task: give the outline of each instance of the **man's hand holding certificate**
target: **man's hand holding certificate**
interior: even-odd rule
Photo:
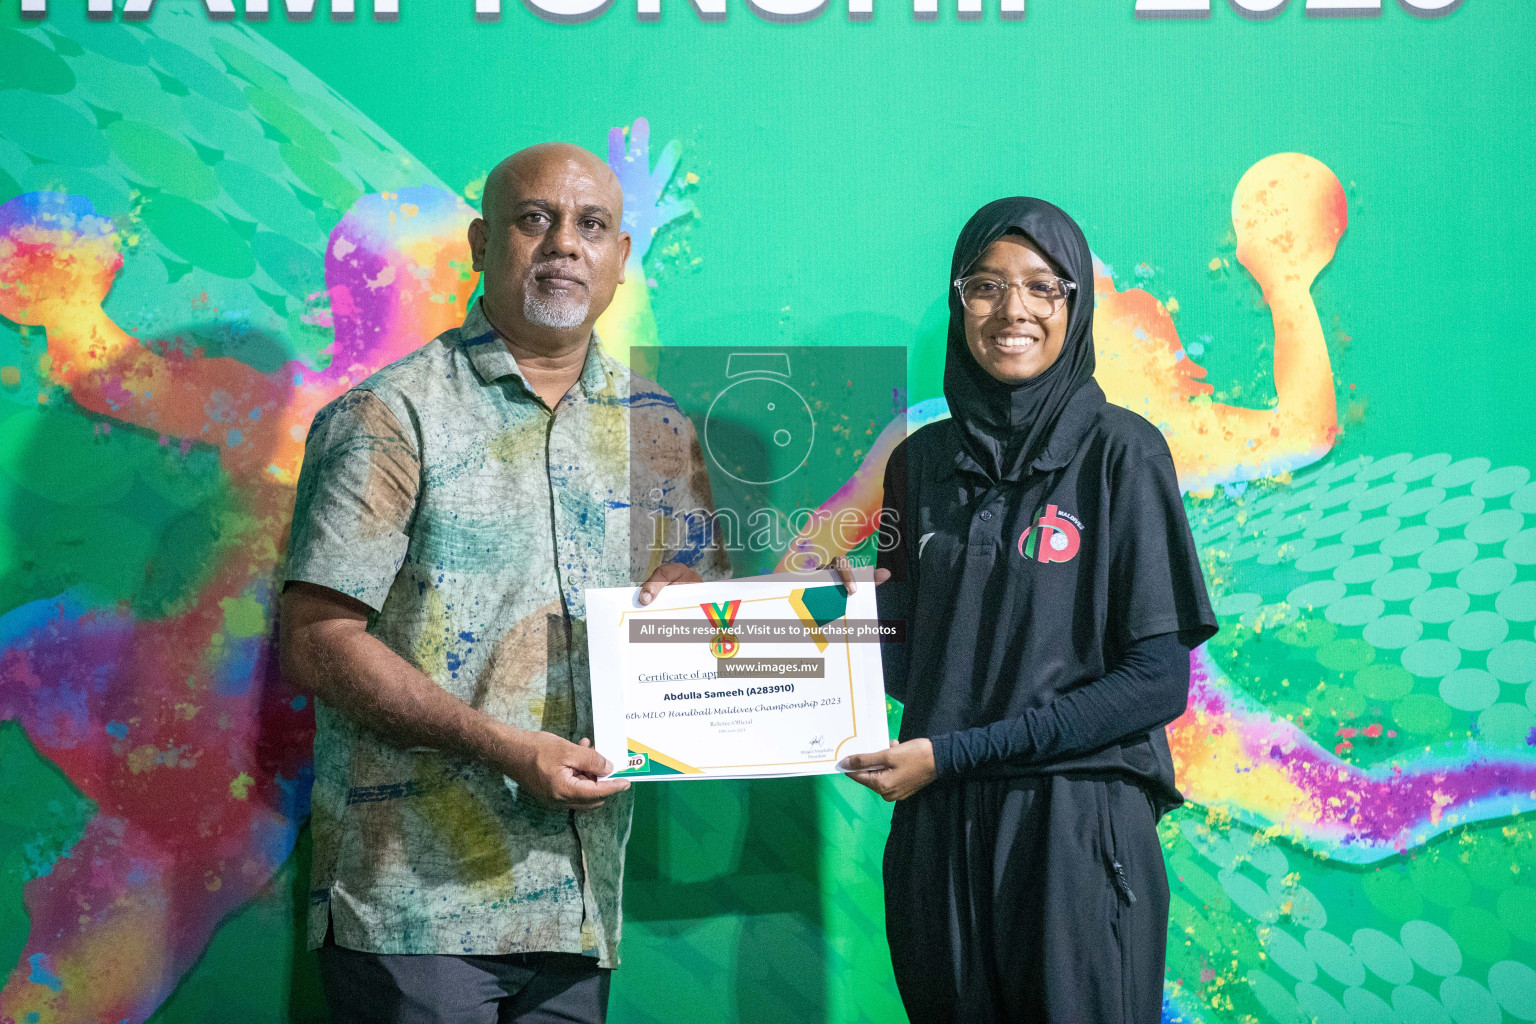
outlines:
[[[615,777],[642,779],[746,778],[836,773],[838,760],[850,754],[885,750],[889,742],[879,644],[883,628],[877,617],[874,586],[867,583],[850,594],[829,573],[667,586],[650,605],[637,602],[638,588],[593,589],[586,592],[596,748],[616,766]]]

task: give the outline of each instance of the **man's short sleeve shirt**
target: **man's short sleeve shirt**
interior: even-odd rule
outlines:
[[[579,381],[551,413],[530,389],[504,343],[476,304],[463,325],[382,370],[320,411],[309,431],[285,579],[322,584],[372,608],[368,630],[439,685],[483,712],[522,729],[548,731],[572,740],[593,734],[582,595],[587,588],[639,583],[663,559],[691,563],[707,577],[725,575],[725,560],[707,533],[689,532],[680,551],[653,550],[656,518],[711,510],[708,479],[693,430],[669,396],[607,356],[594,338]],[[339,945],[372,952],[483,955],[539,951],[583,952],[616,966],[624,847],[632,804],[627,792],[584,814],[543,808],[481,764],[441,752],[397,747],[318,701],[313,802],[314,871],[310,897],[309,945],[322,944],[328,920]]]

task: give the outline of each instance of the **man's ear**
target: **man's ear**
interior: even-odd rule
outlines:
[[[476,271],[483,271],[483,258],[488,235],[488,226],[483,218],[475,218],[468,227],[468,240],[472,257],[472,269]]]
[[[618,283],[622,284],[626,281],[625,274],[625,269],[632,247],[632,243],[631,236],[626,232],[621,232],[619,238],[619,243],[621,251],[621,265],[618,278]]]

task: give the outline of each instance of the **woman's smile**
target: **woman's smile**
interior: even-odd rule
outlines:
[[[985,341],[1006,353],[1021,352],[1039,344],[1043,340],[1037,332],[1032,332],[1013,330],[1005,330],[983,335]]]

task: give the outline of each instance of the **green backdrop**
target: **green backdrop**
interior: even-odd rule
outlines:
[[[294,926],[306,898],[309,707],[274,678],[268,653],[272,596],[292,495],[284,463],[251,463],[218,415],[219,371],[194,370],[208,424],[180,432],[133,421],[68,370],[105,336],[181,367],[227,357],[232,377],[311,406],[393,352],[422,324],[445,324],[474,283],[452,246],[489,167],[522,145],[562,138],[606,155],[612,128],[644,258],[614,333],[637,345],[735,347],[904,346],[909,422],[932,418],[940,392],[949,248],[968,214],[998,195],[1038,194],[1077,217],[1102,265],[1099,295],[1127,318],[1099,324],[1101,363],[1161,328],[1167,365],[1204,366],[1209,397],[1173,382],[1180,407],[1271,407],[1278,329],[1259,286],[1238,258],[1232,197],[1250,167],[1272,154],[1305,153],[1339,179],[1349,225],[1311,289],[1337,399],[1337,436],[1302,458],[1204,480],[1186,498],[1224,629],[1196,661],[1196,703],[1172,733],[1190,803],[1161,823],[1174,897],[1165,1017],[1190,1021],[1536,1021],[1536,489],[1536,372],[1526,279],[1536,255],[1536,213],[1526,197],[1536,138],[1536,9],[1500,0],[1469,0],[1443,17],[1421,18],[1389,0],[1376,17],[1321,17],[1297,0],[1259,21],[1218,0],[1207,18],[1136,18],[1132,0],[1035,0],[1022,20],[917,17],[894,3],[857,22],[836,6],[802,24],[771,23],[734,0],[720,22],[671,0],[653,23],[621,3],[585,24],[554,24],[512,4],[498,21],[475,21],[472,5],[406,1],[398,19],[212,21],[197,3],[162,0],[149,19],[88,21],[80,3],[55,3],[42,21],[0,7],[0,723],[0,1022],[321,1020],[314,968]],[[642,786],[627,870],[625,964],[615,979],[613,1019],[620,1021],[902,1021],[884,945],[879,863],[890,810],[844,779]],[[351,306],[336,297],[352,273],[337,238],[385,262],[458,274],[421,309],[386,291]],[[810,461],[792,500],[829,498],[869,451]],[[406,201],[423,213],[409,230],[388,219]]]

